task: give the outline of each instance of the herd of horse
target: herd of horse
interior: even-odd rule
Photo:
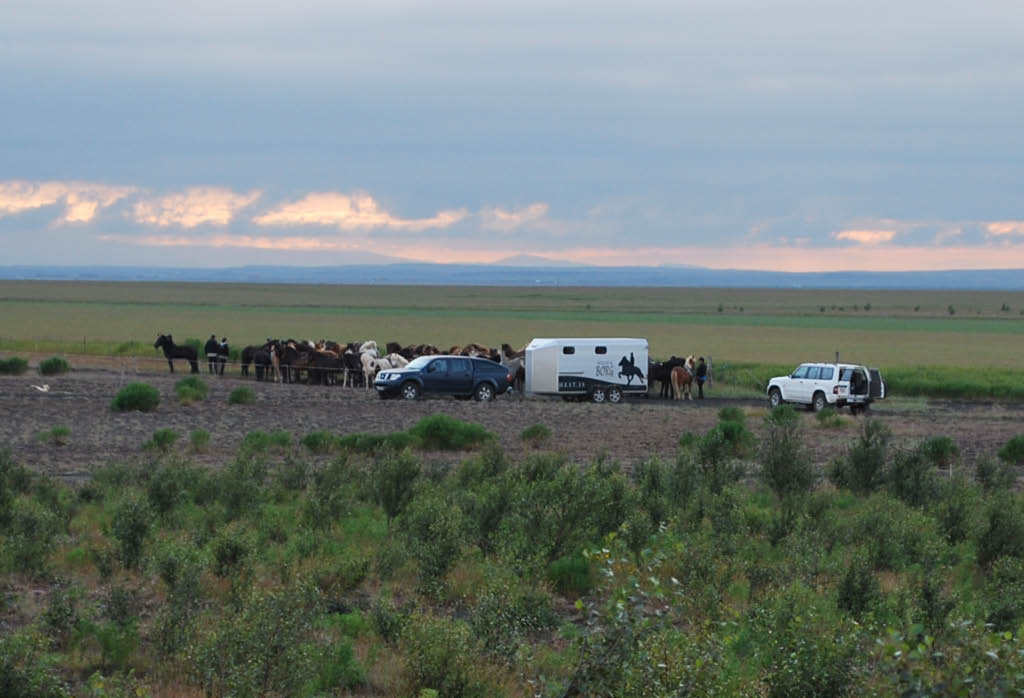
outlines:
[[[486,358],[505,366],[514,377],[514,388],[521,393],[525,384],[525,347],[514,349],[506,342],[498,349],[475,343],[453,346],[445,350],[431,344],[405,345],[389,341],[381,353],[376,341],[357,341],[344,344],[329,340],[268,339],[263,344],[246,346],[240,354],[240,373],[249,377],[251,366],[255,381],[304,382],[308,384],[371,388],[378,372],[393,368],[401,368],[417,357],[442,354]],[[660,396],[689,400],[696,373],[695,358],[691,355],[684,358],[674,356],[663,362],[650,362],[648,369],[649,384],[657,382],[661,385]],[[174,373],[174,359],[188,360],[192,373],[199,373],[198,352],[193,346],[176,344],[170,334],[159,334],[153,348],[162,349],[171,373]]]

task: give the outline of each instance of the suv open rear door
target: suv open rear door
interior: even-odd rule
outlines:
[[[869,397],[873,399],[885,399],[885,385],[881,378],[879,369],[875,368],[869,368],[870,381],[869,390]]]

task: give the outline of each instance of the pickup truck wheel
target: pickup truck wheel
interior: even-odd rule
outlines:
[[[777,388],[772,388],[769,392],[768,398],[770,407],[774,409],[775,408],[782,404],[781,391]]]
[[[607,391],[606,396],[609,403],[613,404],[617,404],[621,402],[623,398],[623,394],[620,388],[614,387],[610,387]]]
[[[489,383],[480,383],[474,394],[477,401],[482,402],[488,402],[494,399],[495,393],[494,387]]]
[[[597,403],[601,403],[605,402],[606,396],[606,391],[602,388],[595,388],[592,392],[590,397],[592,402]]]
[[[421,391],[419,385],[413,381],[408,381],[401,386],[400,393],[401,397],[406,400],[416,400],[420,395]]]
[[[817,412],[821,411],[827,404],[825,394],[819,391],[814,394],[811,405],[812,411]]]

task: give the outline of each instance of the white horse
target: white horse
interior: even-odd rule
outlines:
[[[364,380],[368,389],[373,387],[374,379],[379,371],[388,369],[393,367],[387,359],[382,359],[372,355],[370,352],[362,353],[360,357],[363,369]]]
[[[390,363],[392,368],[403,368],[410,362],[404,357],[397,353],[392,353],[383,358]]]
[[[379,357],[379,350],[376,342],[372,340],[365,342],[359,347],[359,353],[361,356],[368,353],[372,355],[373,359]]]

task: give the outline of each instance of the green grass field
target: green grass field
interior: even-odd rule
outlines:
[[[470,342],[522,345],[539,336],[638,336],[648,338],[653,356],[696,354],[714,357],[717,364],[760,366],[758,374],[810,360],[831,360],[839,350],[842,359],[877,365],[904,375],[907,389],[927,366],[927,384],[964,381],[978,387],[977,394],[995,396],[1024,395],[1024,292],[868,291],[650,288],[560,288],[409,286],[342,286],[0,281],[0,351],[104,354],[125,353],[147,355],[158,332],[172,332],[177,340],[227,335],[234,346],[263,342],[266,337],[329,338],[344,341],[375,339],[379,342],[433,343],[443,347]]]

